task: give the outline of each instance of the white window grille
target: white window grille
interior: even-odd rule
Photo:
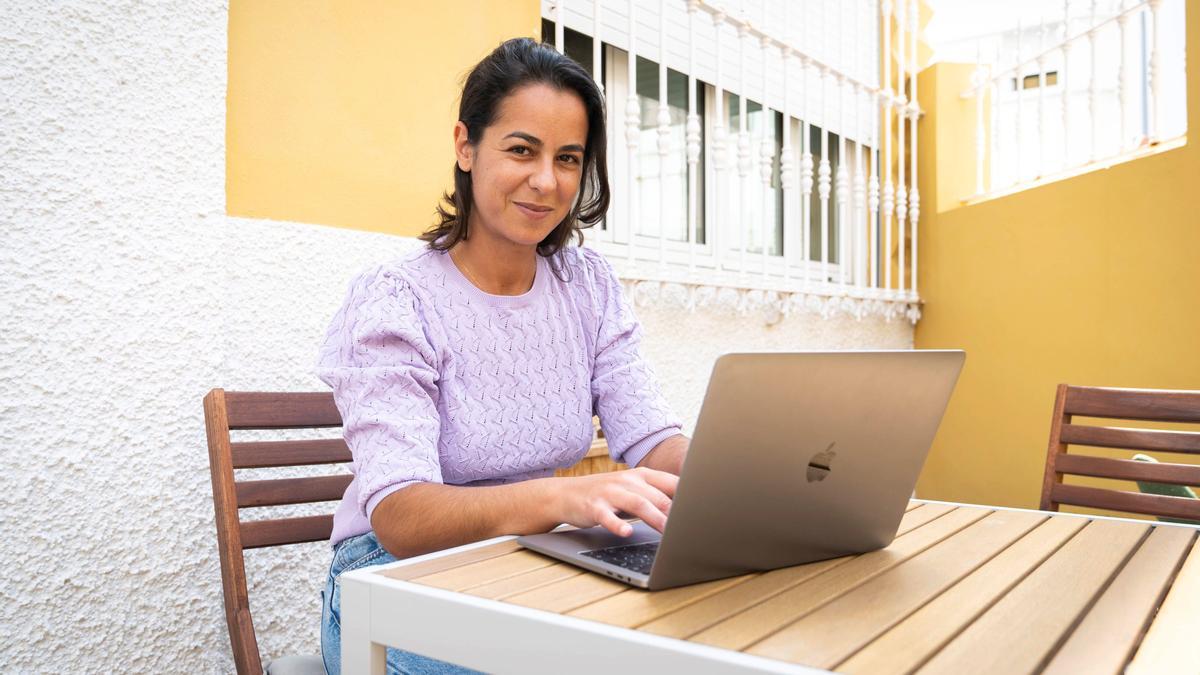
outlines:
[[[916,62],[916,0],[812,0],[804,3],[744,2],[717,3],[698,0],[542,0],[543,36],[592,71],[607,95],[609,132],[609,162],[613,201],[603,224],[586,233],[589,245],[602,249],[641,298],[656,292],[694,307],[717,298],[747,310],[760,303],[780,315],[799,309],[867,315],[919,317],[915,241],[920,199],[915,188],[916,152],[904,154],[905,136],[915,146],[918,105],[904,96],[907,63]],[[889,41],[891,31],[880,31],[882,21],[896,21],[898,71],[880,72],[881,40]],[[881,126],[898,128],[895,165],[890,141],[880,150]]]

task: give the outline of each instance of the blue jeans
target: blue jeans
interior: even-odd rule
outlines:
[[[321,643],[322,655],[327,673],[334,675],[340,675],[341,653],[340,604],[340,576],[346,572],[370,566],[393,562],[397,560],[382,547],[373,531],[340,541],[334,549],[328,580],[322,594],[323,601]],[[386,661],[388,674],[437,675],[471,673],[477,672],[459,666],[396,649],[388,648]]]

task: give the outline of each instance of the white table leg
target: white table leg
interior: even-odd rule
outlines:
[[[347,675],[386,675],[386,646],[371,641],[370,619],[371,617],[370,606],[371,587],[366,583],[355,579],[350,575],[345,575],[339,580],[342,585],[340,605],[341,622],[342,660],[342,672]]]

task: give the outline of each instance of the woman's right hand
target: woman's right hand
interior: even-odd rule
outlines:
[[[617,516],[617,512],[624,512],[640,519],[659,532],[663,532],[679,477],[670,473],[647,468],[635,468],[626,470],[562,479],[562,521],[581,528],[599,525],[620,536],[629,536],[633,531],[631,526]]]

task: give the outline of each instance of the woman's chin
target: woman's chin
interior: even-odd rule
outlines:
[[[515,228],[510,233],[509,239],[515,243],[525,246],[530,246],[535,247],[539,244],[552,233],[554,228],[536,227],[527,226],[519,228]]]

